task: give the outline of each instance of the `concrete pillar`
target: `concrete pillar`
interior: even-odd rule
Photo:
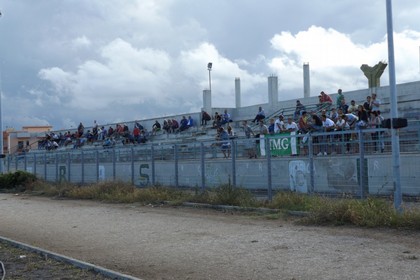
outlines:
[[[277,106],[278,102],[278,77],[273,75],[273,76],[268,77],[268,96],[269,106],[272,108]]]
[[[241,95],[240,78],[238,77],[236,78],[235,79],[235,102],[236,108],[240,108],[241,106]]]
[[[303,66],[303,75],[304,93],[304,98],[309,98],[310,96],[310,72],[309,63],[304,63]]]
[[[211,90],[203,90],[203,109],[211,115],[212,113],[211,108],[212,110],[211,95]]]

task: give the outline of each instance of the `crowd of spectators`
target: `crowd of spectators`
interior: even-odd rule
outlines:
[[[258,137],[262,134],[275,134],[286,132],[297,134],[306,134],[314,132],[329,132],[381,127],[383,119],[380,112],[381,103],[375,92],[366,97],[366,101],[362,104],[356,104],[355,99],[348,103],[341,89],[338,89],[335,104],[327,92],[321,91],[318,102],[312,111],[308,111],[306,107],[300,100],[296,100],[296,105],[293,115],[285,117],[282,113],[275,117],[266,118],[264,109],[260,106],[255,117],[251,122],[258,125],[255,133],[246,121],[242,123],[246,138]],[[160,132],[169,134],[174,133],[181,133],[196,125],[192,117],[183,116],[179,121],[172,118],[164,119],[162,124],[156,119],[149,132],[139,121],[135,122],[134,126],[131,130],[127,124],[121,123],[109,127],[101,126],[95,120],[91,129],[86,129],[82,123],[78,125],[77,130],[57,133],[52,132],[47,134],[43,140],[38,143],[38,148],[51,150],[70,145],[74,148],[79,148],[87,144],[98,143],[102,144],[104,148],[113,147],[119,142],[123,144],[140,144],[145,143]],[[215,112],[213,117],[202,109],[200,120],[200,124],[206,127],[211,120],[211,128],[217,129],[216,140],[220,140],[226,158],[230,156],[230,148],[225,140],[237,137],[231,124],[233,121],[230,113],[226,110],[222,113]],[[357,133],[336,137],[314,137],[315,144],[331,141],[343,141],[347,143],[357,137]],[[384,151],[383,141],[380,141],[381,136],[379,132],[372,132],[372,138],[375,142],[375,150]],[[327,155],[327,150],[320,144],[318,155]],[[255,151],[248,147],[249,158],[257,157]],[[347,153],[349,150],[349,145],[347,145]]]

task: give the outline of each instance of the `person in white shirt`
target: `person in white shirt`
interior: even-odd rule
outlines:
[[[294,132],[298,131],[298,127],[296,123],[294,122],[292,117],[288,117],[288,120],[285,126],[285,130],[289,132]]]
[[[279,115],[274,124],[274,133],[277,134],[275,133],[280,133],[286,130],[285,129],[284,117],[283,115]]]

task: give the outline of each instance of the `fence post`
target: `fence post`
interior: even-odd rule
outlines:
[[[83,185],[85,182],[85,174],[84,161],[85,163],[84,158],[84,153],[82,149],[81,154],[81,184]]]
[[[237,186],[236,181],[236,142],[233,140],[231,140],[231,151],[232,169],[232,183],[235,188]]]
[[[26,173],[27,169],[27,156],[25,153],[24,158],[24,170]]]
[[[204,144],[202,141],[200,144],[200,152],[201,170],[201,192],[204,192],[205,190],[205,149]]]
[[[132,146],[131,148],[131,182],[133,186],[134,184],[135,179],[134,176],[135,178],[134,173],[134,150]]]
[[[364,154],[364,143],[363,134],[361,129],[358,129],[359,145],[359,157],[360,155],[359,162],[359,178],[360,194],[360,198],[363,199],[364,197],[364,172],[365,174],[364,170],[365,166],[364,161],[365,152]]]
[[[59,174],[58,159],[58,153],[55,153],[55,167],[56,179],[56,183],[60,182],[59,181]]]
[[[113,180],[115,183],[116,177],[116,151],[114,147],[113,149],[112,159],[113,169]]]
[[[44,180],[48,181],[47,180],[47,165],[46,152],[44,152]]]
[[[154,144],[152,144],[151,147],[151,156],[152,172],[152,184],[154,187],[155,183],[155,166],[154,149]]]
[[[37,159],[36,154],[33,154],[33,162],[34,160],[33,169],[33,173],[36,177],[37,173],[37,171],[36,173],[37,169],[36,167],[37,165],[36,166]]]
[[[265,145],[265,149],[267,161],[267,172],[268,194],[268,200],[271,201],[272,199],[272,169],[271,154],[270,143],[269,138],[264,137]]]
[[[99,154],[98,150],[95,151],[96,161],[96,181],[98,184],[99,180]]]
[[[179,177],[178,170],[178,148],[176,144],[174,146],[174,154],[175,170],[175,185],[178,189],[179,185],[179,179],[178,175]]]
[[[71,168],[70,170],[71,163],[70,165],[71,161],[71,155],[72,154],[68,153],[67,164],[68,180],[69,184],[71,181],[70,182],[71,178]]]
[[[313,139],[312,134],[309,134],[308,141],[308,145],[309,163],[310,181],[310,187],[308,191],[309,193],[313,193],[315,190],[314,170],[314,158]]]

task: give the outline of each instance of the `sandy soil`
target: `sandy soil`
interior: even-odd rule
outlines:
[[[298,226],[286,221],[265,219],[211,210],[107,204],[89,201],[55,200],[46,198],[0,194],[0,235],[144,279],[420,279],[420,233],[384,229],[377,230],[342,227],[314,227]]]

